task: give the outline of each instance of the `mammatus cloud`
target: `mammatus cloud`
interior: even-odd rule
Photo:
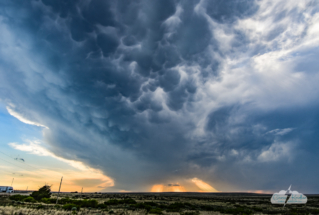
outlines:
[[[284,129],[275,129],[267,132],[266,134],[283,135],[287,134],[293,130],[293,128],[286,128]]]
[[[262,161],[263,162],[277,161],[281,159],[285,159],[286,160],[291,161],[292,157],[294,144],[290,142],[286,143],[274,142],[270,147],[266,149],[258,156],[258,160]]]
[[[318,130],[318,85],[319,7],[316,1],[205,1],[112,1],[86,0],[67,2],[56,0],[28,1],[1,1],[0,6],[0,99],[8,105],[11,114],[26,123],[48,127],[43,130],[43,141],[49,146],[51,155],[68,160],[77,161],[100,171],[115,180],[113,190],[153,190],[154,183],[159,191],[168,184],[196,178],[201,190],[210,189],[207,184],[220,191],[239,190],[268,190],[284,185],[283,181],[292,174],[296,175],[291,183],[305,183],[309,192],[319,190],[313,170],[319,148],[316,143]],[[278,181],[270,183],[275,175]],[[304,177],[299,176],[301,171]]]

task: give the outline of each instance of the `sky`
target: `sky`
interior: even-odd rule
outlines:
[[[317,166],[319,159],[319,2],[315,0],[187,0],[137,0],[133,1],[121,0],[1,0],[0,6],[0,176],[2,185],[13,185],[15,189],[36,189],[45,184],[52,185],[52,190],[57,190],[63,175],[62,191],[76,191],[99,192],[273,192],[290,187],[303,193],[319,193],[319,170]]]

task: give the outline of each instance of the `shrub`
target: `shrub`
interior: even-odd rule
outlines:
[[[26,198],[29,196],[24,196],[19,194],[17,195],[13,195],[9,197],[11,199],[9,200],[20,201],[24,201],[22,200]]]
[[[115,199],[111,199],[111,200],[106,201],[108,202],[104,202],[104,204],[109,205],[115,205],[119,204],[119,201]]]
[[[96,200],[82,200],[84,201],[79,201],[81,202],[81,206],[84,207],[89,207],[96,208],[98,205],[98,201]]]
[[[252,208],[254,211],[261,212],[264,210],[262,208],[258,207],[253,206],[255,207]]]
[[[158,208],[154,209],[151,209],[149,212],[149,213],[154,214],[162,214],[162,210]]]
[[[130,198],[122,200],[120,200],[112,199],[105,202],[103,203],[107,205],[111,205],[126,204],[134,204],[138,203],[134,200]]]
[[[36,200],[32,197],[30,196],[26,198],[22,201],[27,202],[36,202]]]
[[[185,207],[183,203],[172,203],[174,204],[170,204],[167,208],[166,211],[169,212],[178,212]]]
[[[158,206],[158,204],[154,202],[144,202],[145,205],[148,205],[154,207]]]
[[[51,186],[45,185],[42,187],[37,191],[32,192],[32,194],[30,196],[34,198],[35,200],[39,201],[43,198],[50,198],[51,196]]]
[[[200,214],[199,211],[195,211],[197,212],[189,212],[181,213],[181,215],[199,215]]]
[[[129,206],[133,208],[146,209],[148,211],[150,211],[152,208],[150,205],[142,203],[138,203],[138,204],[131,205]]]
[[[80,208],[80,206],[73,204],[65,204],[62,208],[65,210],[73,210],[71,209],[76,208],[76,210],[79,210]]]
[[[73,200],[68,197],[64,198],[59,199],[58,203],[61,204],[73,203]]]
[[[43,198],[42,197],[41,202],[48,204],[52,203],[51,202],[51,199],[49,198]]]
[[[127,204],[134,204],[138,203],[134,200],[130,198],[122,200],[121,201],[122,203]]]
[[[103,204],[98,204],[97,207],[101,209],[107,209],[109,207],[107,205]]]
[[[78,205],[82,207],[87,207],[85,208],[89,207],[96,208],[98,205],[98,201],[96,200],[75,200],[68,198],[63,198],[59,200],[59,204],[65,205],[66,204],[71,204]],[[105,204],[104,208],[106,206]]]
[[[37,209],[43,209],[45,207],[41,204],[37,206]]]

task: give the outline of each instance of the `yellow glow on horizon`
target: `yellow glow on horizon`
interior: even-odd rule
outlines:
[[[186,189],[182,186],[171,186],[167,188],[167,192],[186,192]]]
[[[163,192],[164,188],[164,185],[160,184],[156,184],[158,185],[153,185],[152,189],[151,187],[151,192]]]
[[[153,185],[151,189],[151,192],[186,192],[186,191],[185,187],[182,186],[178,184],[178,186],[166,186],[162,184],[155,184],[157,185]]]
[[[27,141],[28,143],[21,144],[13,143],[8,143],[11,147],[17,150],[24,151],[37,156],[47,156],[65,163],[65,168],[55,168],[51,169],[43,168],[36,168],[32,171],[28,170],[19,171],[19,173],[12,173],[13,168],[9,166],[0,166],[0,175],[2,183],[6,182],[6,185],[10,185],[13,177],[14,181],[13,186],[15,190],[25,190],[28,186],[28,190],[36,190],[46,184],[52,186],[51,191],[57,191],[58,189],[61,177],[63,176],[63,181],[61,189],[62,192],[81,191],[82,186],[84,192],[90,192],[99,191],[108,187],[114,186],[114,180],[106,175],[101,171],[90,167],[82,162],[63,158],[57,156],[44,147],[42,145],[39,141]]]
[[[207,183],[197,178],[193,178],[192,181],[202,192],[218,192],[217,190]]]
[[[273,192],[272,191],[262,190],[249,190],[247,191],[242,191],[245,192],[251,193],[264,194],[272,194]]]
[[[63,177],[63,182],[61,187],[61,191],[64,192],[76,191],[80,192],[83,185],[83,192],[89,192],[98,191],[104,188],[114,186],[114,181],[97,170],[92,170],[94,169],[84,171],[68,170],[55,170],[40,169],[32,171],[19,171],[19,174],[11,175],[13,174],[8,175],[8,174],[1,175],[1,179],[2,183],[8,182],[4,185],[10,185],[13,177],[14,179],[13,186],[15,190],[26,190],[27,186],[29,190],[37,190],[41,187],[46,184],[51,186],[52,184],[51,190],[57,192],[62,175]],[[4,166],[0,166],[0,169],[9,172],[11,168]]]

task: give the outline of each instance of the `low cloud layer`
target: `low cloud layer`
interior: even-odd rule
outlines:
[[[42,136],[54,155],[69,160],[77,160],[102,171],[115,181],[114,187],[104,190],[150,190],[155,184],[172,184],[184,180],[196,179],[205,181],[204,188],[222,191],[239,190],[276,190],[291,183],[304,192],[319,192],[317,165],[318,159],[318,102],[319,78],[317,58],[319,51],[319,4],[315,1],[221,1],[168,1],[107,1],[93,0],[65,1],[55,0],[13,1],[0,2],[0,100],[8,106],[9,113],[27,123],[44,127]]]

